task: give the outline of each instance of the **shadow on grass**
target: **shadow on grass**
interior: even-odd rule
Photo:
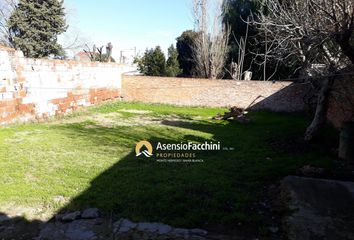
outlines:
[[[205,227],[210,224],[230,222],[242,218],[244,203],[249,200],[249,194],[241,191],[232,175],[237,175],[236,168],[234,173],[230,168],[235,159],[222,152],[212,152],[198,153],[198,158],[204,159],[204,163],[158,163],[155,157],[150,158],[136,157],[134,152],[135,144],[132,144],[130,152],[123,158],[118,160],[116,164],[112,166],[91,182],[91,186],[71,202],[67,208],[76,209],[80,207],[97,207],[107,212],[112,212],[136,221],[164,222],[175,226],[192,227]],[[148,138],[139,138],[139,133],[124,133],[125,138],[132,140],[136,143],[140,140],[147,140],[155,147],[158,142],[167,143],[176,143],[190,141],[196,141],[203,142],[209,139],[187,133],[177,140],[169,138],[167,134],[173,134],[173,128],[166,133],[159,132]],[[72,133],[76,135],[80,134],[87,137],[97,144],[108,144],[112,146],[117,142],[113,139],[109,142],[101,135],[106,130],[110,135],[117,136],[122,133],[122,129],[87,129],[83,128]],[[204,132],[212,126],[205,124],[194,125],[195,129]],[[158,129],[151,128],[150,131],[158,131]],[[213,140],[218,140],[214,135]],[[184,122],[180,122],[181,127]]]
[[[0,239],[5,240],[10,239],[21,240],[25,240],[32,239],[37,236],[38,236],[40,229],[40,225],[44,223],[40,221],[29,221],[23,217],[10,217],[8,216],[4,213],[0,212]]]
[[[107,212],[111,212],[135,221],[163,222],[174,226],[187,227],[198,227],[211,229],[223,226],[231,227],[239,223],[258,223],[262,218],[252,208],[261,194],[263,187],[295,171],[306,164],[329,166],[331,161],[326,153],[319,151],[315,148],[303,153],[295,155],[287,153],[275,152],[265,141],[270,137],[280,134],[287,137],[300,136],[306,123],[300,118],[290,121],[289,117],[277,116],[265,123],[256,122],[263,118],[261,113],[259,119],[255,118],[255,123],[247,125],[236,123],[201,121],[196,122],[180,121],[163,121],[161,125],[172,126],[163,132],[161,128],[149,127],[144,127],[148,132],[140,132],[129,127],[106,128],[100,127],[88,129],[81,125],[67,125],[62,127],[67,129],[69,134],[84,137],[98,145],[118,146],[122,140],[131,145],[131,151],[92,181],[90,187],[76,198],[66,208],[73,209],[89,207],[97,207]],[[158,142],[165,143],[175,143],[191,141],[203,142],[208,141],[220,141],[222,146],[229,149],[220,151],[196,152],[197,159],[204,159],[203,163],[158,163],[155,156],[148,159],[134,156],[135,143],[141,140],[146,140],[156,146]],[[176,132],[175,128],[189,130],[181,136],[176,138],[170,137]],[[202,135],[194,135],[190,130],[212,135],[211,139]]]
[[[107,127],[101,126],[87,127],[88,123],[53,126],[73,138],[82,138],[94,146],[106,146],[113,148],[123,145],[131,149],[123,158],[117,158],[116,163],[91,181],[91,186],[75,198],[65,207],[61,211],[66,211],[96,207],[109,214],[130,219],[134,221],[161,222],[178,227],[193,228],[197,227],[217,231],[224,231],[235,228],[240,223],[253,226],[252,231],[258,231],[257,227],[262,227],[263,218],[254,207],[262,194],[264,187],[285,176],[291,174],[304,165],[309,164],[327,167],[331,166],[331,160],[326,152],[320,151],[315,147],[306,152],[295,155],[284,152],[276,152],[267,143],[268,137],[300,137],[307,122],[300,117],[288,117],[274,114],[260,113],[253,117],[254,123],[243,125],[238,123],[202,121],[191,122],[185,121],[163,121],[161,126],[127,127]],[[158,142],[165,143],[176,143],[192,141],[202,142],[209,141],[218,142],[229,150],[196,152],[197,158],[205,160],[201,163],[160,163],[156,161],[156,157],[148,158],[136,157],[134,152],[135,144],[141,140],[147,140],[155,146]]]

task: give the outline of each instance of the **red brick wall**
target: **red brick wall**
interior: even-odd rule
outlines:
[[[246,81],[219,80],[199,79],[134,76],[133,76],[123,76],[122,81],[123,96],[126,101],[138,101],[150,103],[163,103],[192,106],[201,106],[222,107],[237,106],[243,108],[247,107],[253,103],[253,109],[258,110],[262,109],[279,112],[290,112],[307,111],[308,107],[304,102],[305,95],[309,90],[310,84],[298,84],[290,82]],[[354,80],[350,78],[338,80],[335,84],[329,107],[328,118],[336,127],[340,127],[342,123],[349,120],[354,121]]]
[[[129,101],[139,101],[153,103],[164,103],[194,106],[208,106],[215,107],[236,106],[246,108],[254,101],[254,109],[267,109],[273,111],[282,111],[286,112],[303,111],[306,107],[302,99],[304,86],[299,84],[297,85],[290,82],[249,81],[218,80],[200,79],[153,77],[139,76],[123,76],[122,80],[123,98]]]
[[[340,127],[344,122],[354,121],[354,79],[351,75],[350,77],[346,77],[342,79],[338,79],[335,83],[331,95],[329,106],[328,114],[328,118],[336,127]]]
[[[0,124],[8,123],[13,122],[25,122],[27,121],[44,119],[48,117],[53,115],[58,116],[70,112],[77,110],[78,108],[90,105],[94,105],[105,101],[115,99],[120,97],[120,89],[112,89],[103,88],[99,89],[91,89],[88,94],[79,95],[75,95],[69,91],[67,97],[55,99],[49,101],[54,105],[56,109],[54,115],[49,112],[43,112],[39,114],[36,109],[36,105],[33,103],[23,103],[21,97],[17,97],[13,99],[9,100],[0,100]],[[82,100],[84,100],[86,104],[82,104]]]

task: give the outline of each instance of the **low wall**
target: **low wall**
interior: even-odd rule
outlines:
[[[280,112],[291,112],[302,111],[307,108],[302,98],[304,94],[303,90],[306,86],[289,82],[251,81],[218,80],[200,79],[154,77],[138,76],[123,76],[122,81],[123,95],[125,100],[130,101],[139,101],[151,103],[164,103],[193,106],[201,106],[220,107],[237,106],[243,108],[250,106],[253,102],[254,109],[265,109]]]
[[[150,103],[163,103],[192,106],[228,107],[235,106],[242,108],[248,107],[252,104],[252,109],[257,110],[266,110],[278,112],[295,112],[308,111],[309,107],[304,100],[311,91],[310,84],[296,83],[291,82],[251,81],[215,80],[203,79],[173,78],[157,77],[135,76],[128,76],[124,75],[122,79],[122,86],[124,99],[128,101],[138,101]],[[328,118],[336,127],[340,127],[344,121],[354,121],[354,80],[352,76],[340,78],[335,82],[329,105]]]
[[[19,121],[29,121],[67,113],[72,111],[82,106],[87,106],[111,99],[122,97],[127,101],[139,101],[149,103],[163,103],[180,105],[195,106],[225,107],[234,106],[245,108],[251,106],[254,110],[264,109],[279,112],[294,112],[305,111],[308,107],[303,100],[310,89],[310,84],[298,84],[290,82],[248,81],[218,80],[136,76],[121,75],[125,73],[136,69],[132,67],[111,63],[84,63],[72,61],[67,61],[24,58],[21,52],[8,48],[0,47],[0,124]],[[328,117],[338,128],[344,121],[354,121],[354,84],[353,77],[351,76],[340,80],[336,81],[329,106]]]
[[[331,94],[330,101],[329,100],[328,119],[337,127],[341,127],[342,123],[352,121],[354,121],[354,76],[346,76],[335,81]]]
[[[22,52],[7,48],[0,47],[0,123],[4,123],[20,121],[28,121],[66,113],[74,110],[82,106],[86,106],[98,103],[107,100],[116,98],[120,96],[121,88],[121,74],[130,70],[127,66],[110,63],[83,63],[72,61],[67,61],[24,58]]]

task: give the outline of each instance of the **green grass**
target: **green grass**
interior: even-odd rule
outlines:
[[[138,103],[109,103],[101,106],[90,108],[59,120],[46,123],[4,126],[0,131],[0,206],[12,205],[42,209],[43,212],[69,208],[98,207],[108,213],[112,212],[135,221],[156,221],[184,227],[208,227],[218,225],[232,225],[238,222],[253,222],[260,218],[255,211],[248,210],[261,196],[261,189],[307,164],[329,168],[333,167],[333,159],[317,145],[311,145],[310,149],[292,151],[292,146],[288,149],[277,149],[269,144],[269,139],[277,139],[279,146],[291,139],[300,139],[309,120],[299,115],[288,115],[264,112],[250,113],[253,123],[243,124],[232,122],[211,120],[211,116],[226,109],[180,107],[165,105],[150,105]],[[134,152],[135,144],[141,140],[148,140],[153,143],[160,141],[168,143],[186,141],[202,142],[207,141],[220,141],[222,146],[235,148],[231,151],[226,151],[198,153],[198,158],[204,159],[204,163],[158,163],[152,159],[137,159]],[[56,196],[63,196],[69,200],[68,204],[55,202]]]

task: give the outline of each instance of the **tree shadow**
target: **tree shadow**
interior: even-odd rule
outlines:
[[[116,162],[91,181],[90,186],[67,204],[58,213],[85,209],[91,207],[98,208],[108,215],[118,218],[127,218],[136,222],[162,222],[176,227],[191,228],[202,228],[217,232],[227,232],[242,225],[244,233],[252,235],[259,230],[257,226],[264,226],[262,216],[255,211],[254,206],[258,200],[264,186],[290,173],[307,163],[318,163],[323,161],[321,153],[315,152],[295,157],[274,152],[264,141],[269,137],[283,130],[282,134],[298,135],[303,133],[301,129],[285,132],[293,123],[299,126],[306,125],[301,116],[289,122],[289,118],[281,115],[274,116],[267,113],[261,113],[253,118],[254,122],[250,124],[244,124],[222,121],[162,121],[161,124],[169,127],[167,131],[161,131],[161,127],[144,126],[144,130],[137,127],[127,126],[110,127],[97,125],[91,128],[92,123],[70,124],[53,126],[70,137],[83,139],[93,146],[106,146],[113,148],[123,145],[127,146],[131,149],[123,158],[117,158]],[[222,147],[228,148],[217,151],[196,151],[196,158],[205,160],[201,162],[157,162],[156,149],[152,158],[136,157],[134,148],[136,143],[141,140],[148,140],[155,148],[158,143],[203,142],[207,141],[220,142]],[[19,218],[30,228],[36,229],[40,222],[29,222]],[[181,128],[185,131],[177,137],[170,137],[179,133]]]
[[[38,235],[40,231],[40,227],[43,223],[44,222],[38,220],[32,221],[30,221],[23,217],[18,216],[14,217],[10,217],[4,213],[0,212],[0,239],[6,240],[8,239],[25,240],[32,239]]]
[[[232,159],[227,159],[225,154],[220,154],[211,151],[198,154],[198,158],[209,158],[203,163],[160,163],[156,161],[156,154],[153,158],[136,157],[134,149],[136,143],[140,140],[148,140],[155,148],[158,142],[165,143],[175,143],[191,141],[204,142],[205,138],[186,133],[180,138],[171,140],[169,134],[173,134],[173,129],[168,133],[153,134],[148,138],[139,138],[139,133],[132,134],[130,129],[122,134],[121,129],[88,129],[82,128],[71,133],[75,135],[80,135],[97,144],[108,144],[113,146],[115,142],[108,143],[98,136],[107,130],[113,135],[123,134],[125,138],[134,141],[128,154],[122,158],[92,181],[90,187],[70,202],[65,209],[74,209],[90,207],[96,207],[107,212],[112,212],[135,221],[163,222],[174,226],[187,227],[204,227],[210,223],[217,224],[212,220],[227,214],[233,206],[232,201],[235,196],[228,198],[226,192],[230,190],[235,183],[230,177],[222,176],[226,168],[221,163]],[[185,128],[213,134],[213,138],[216,142],[218,138],[215,134],[219,129],[214,129],[208,124],[192,124],[181,121],[178,125]],[[217,157],[221,157],[225,155],[225,159],[219,162]],[[224,185],[224,190],[220,191],[220,185]],[[157,131],[153,127],[150,131]]]
[[[277,154],[263,142],[270,136],[274,136],[275,130],[281,128],[269,120],[269,127],[260,121],[247,125],[238,123],[202,121],[195,122],[185,121],[171,121],[165,120],[160,124],[171,127],[168,133],[158,132],[151,134],[147,138],[139,136],[139,131],[132,133],[131,128],[107,128],[87,129],[82,126],[78,128],[69,125],[63,127],[74,130],[67,133],[86,138],[96,144],[106,144],[113,146],[118,143],[115,138],[107,139],[107,132],[112,136],[120,136],[130,140],[131,151],[92,181],[90,187],[75,198],[63,209],[72,209],[94,207],[137,221],[162,222],[180,227],[194,227],[211,228],[223,226],[231,226],[240,222],[248,222],[257,221],[258,216],[250,211],[250,207],[257,198],[258,192],[262,185],[275,179],[285,176],[306,163],[317,162],[321,159],[321,153],[317,158],[313,156],[314,152],[294,157],[286,154]],[[229,148],[228,150],[197,152],[197,159],[203,159],[203,163],[162,163],[156,161],[156,156],[151,158],[135,157],[135,144],[140,140],[147,140],[155,147],[158,142],[165,143],[176,143],[192,141],[203,142],[207,141],[220,142],[223,147]],[[184,135],[177,139],[171,139],[171,134],[175,134],[173,128],[182,128],[188,130]],[[288,134],[302,134],[302,130],[298,129]],[[194,135],[193,131],[203,132],[203,135]],[[147,127],[148,131],[159,131],[156,129]],[[277,121],[281,123],[282,119],[278,117]],[[270,158],[274,160],[265,161]]]
[[[269,110],[275,112],[299,112],[308,111],[315,106],[316,102],[316,98],[314,94],[314,90],[310,88],[310,84],[298,83],[293,83],[283,88],[271,95],[267,97],[260,96],[261,100],[256,103],[252,105],[251,110]]]

